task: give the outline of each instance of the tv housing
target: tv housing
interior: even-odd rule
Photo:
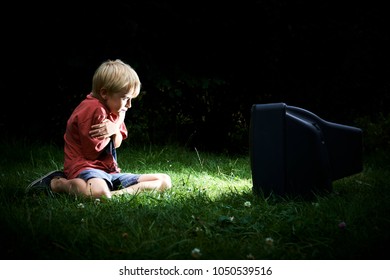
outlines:
[[[359,128],[326,121],[309,111],[298,107],[290,106],[284,103],[270,103],[266,104],[252,104],[249,134],[250,160],[253,188],[253,193],[266,195],[275,194],[281,196],[311,196],[317,193],[326,193],[332,191],[332,182],[339,179],[361,172],[363,168],[362,163],[362,130]]]

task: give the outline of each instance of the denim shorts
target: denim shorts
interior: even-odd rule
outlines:
[[[99,178],[104,179],[107,183],[108,186],[111,191],[121,189],[138,183],[138,180],[140,176],[140,174],[125,173],[115,173],[111,174],[97,169],[87,169],[79,173],[78,177],[86,181],[93,178]]]

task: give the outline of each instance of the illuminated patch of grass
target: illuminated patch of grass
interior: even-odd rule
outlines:
[[[256,196],[252,193],[251,176],[248,156],[207,153],[199,150],[173,146],[159,147],[122,147],[119,153],[119,162],[124,172],[138,173],[165,172],[172,176],[173,188],[164,193],[146,193],[116,197],[108,201],[59,195],[54,198],[43,196],[25,196],[24,189],[31,181],[51,170],[62,168],[62,148],[48,145],[34,145],[23,143],[3,143],[1,148],[0,195],[1,250],[3,259],[220,259],[389,259],[389,253],[384,249],[389,243],[390,220],[387,216],[390,210],[389,167],[389,153],[382,153],[365,160],[365,167],[362,173],[337,181],[331,194],[308,200]]]

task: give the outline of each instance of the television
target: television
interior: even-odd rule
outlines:
[[[284,103],[270,103],[266,104],[253,104],[251,110],[249,133],[249,141],[250,163],[252,175],[253,190],[255,194],[267,196],[273,194],[284,197],[289,196],[299,196],[306,197],[321,193],[328,193],[332,191],[332,185],[333,181],[361,172],[363,168],[362,159],[362,130],[359,128],[326,121],[309,111],[302,108],[291,106]]]

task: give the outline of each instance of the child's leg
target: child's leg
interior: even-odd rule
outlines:
[[[118,195],[126,193],[133,194],[146,190],[152,190],[163,191],[167,189],[171,188],[172,185],[170,176],[166,174],[161,173],[158,173],[154,174],[141,174],[138,180],[138,183],[124,188],[124,189],[113,191],[110,193],[113,195]]]
[[[70,179],[62,178],[58,178],[53,178],[50,185],[53,192],[60,193],[67,193],[77,195],[79,194],[85,196],[90,196],[95,198],[99,198],[106,195],[107,198],[111,198],[111,194],[106,181],[100,178],[90,178],[87,182],[80,178]]]

